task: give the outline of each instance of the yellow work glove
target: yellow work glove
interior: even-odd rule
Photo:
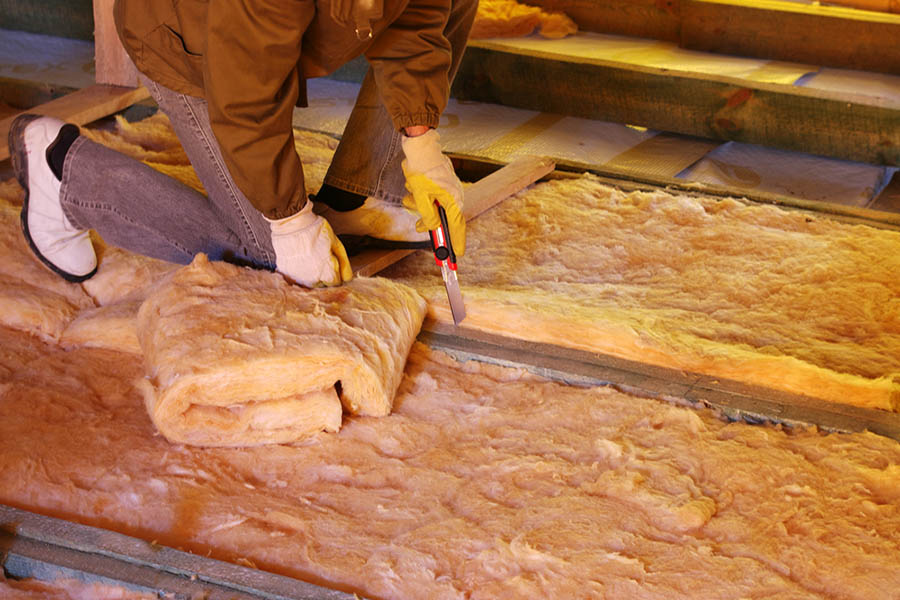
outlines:
[[[306,205],[297,213],[287,218],[275,220],[266,219],[270,225],[272,237],[272,243],[276,258],[276,270],[295,282],[306,287],[337,286],[352,279],[353,273],[346,251],[326,220],[312,212],[312,202],[307,201]]]
[[[460,256],[465,254],[466,225],[463,213],[463,188],[453,169],[451,161],[442,153],[437,132],[433,129],[422,135],[414,137],[403,136],[401,142],[402,148],[406,157],[402,164],[409,194],[403,201],[404,207],[420,216],[415,228],[419,231],[430,231],[439,228],[441,224],[435,200],[443,207],[447,216],[450,239],[455,255]]]

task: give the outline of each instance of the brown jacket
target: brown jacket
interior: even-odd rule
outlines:
[[[291,123],[293,107],[305,96],[304,78],[323,76],[363,53],[371,64],[380,95],[397,129],[420,124],[436,127],[449,95],[450,46],[443,33],[452,0],[116,0],[114,12],[119,36],[138,69],[148,77],[176,91],[203,98],[208,102],[210,121],[233,179],[251,202],[268,218],[282,218],[299,210],[306,198],[300,161],[294,149]]]

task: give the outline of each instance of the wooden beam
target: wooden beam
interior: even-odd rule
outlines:
[[[711,139],[749,143],[867,163],[900,166],[900,100],[877,98],[652,67],[639,66],[592,58],[574,58],[481,40],[470,43],[452,90],[457,99],[487,102],[544,112],[644,126],[648,128]]]
[[[467,221],[471,220],[510,196],[530,185],[554,170],[555,164],[553,160],[545,157],[525,156],[514,161],[466,188],[463,212]],[[415,251],[413,250],[368,250],[351,258],[351,264],[355,274],[361,276],[372,276]]]
[[[752,57],[790,61],[819,65],[896,74],[900,73],[900,15],[863,11],[843,7],[823,6],[779,0],[681,0],[681,46],[689,49]]]
[[[144,86],[137,88],[102,85],[97,84],[71,93],[23,112],[52,116],[77,125],[84,125],[124,109],[151,96]],[[11,123],[17,115],[13,115],[0,121],[0,160],[9,159],[8,134]]]
[[[29,80],[4,77],[0,77],[0,102],[16,110],[12,112],[17,112],[27,108],[48,102],[73,92],[77,89],[73,87]]]
[[[679,40],[679,0],[525,0],[526,3],[538,6],[549,12],[564,12],[576,22],[581,30],[663,40],[674,42]]]
[[[465,191],[465,199],[463,212],[467,221],[473,219],[493,207],[506,198],[522,190],[553,171],[555,167],[555,161],[549,158],[540,156],[525,156],[519,158],[468,187]]]
[[[95,81],[99,84],[133,87],[139,86],[136,68],[119,40],[113,17],[113,5],[115,0],[93,0],[93,7],[95,26]]]

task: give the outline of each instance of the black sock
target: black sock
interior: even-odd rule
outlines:
[[[323,184],[315,196],[315,201],[324,203],[332,209],[339,212],[347,212],[358,208],[364,204],[366,197],[358,194]]]
[[[65,124],[60,130],[57,137],[46,149],[46,158],[51,170],[60,182],[61,181],[64,163],[66,155],[71,145],[80,134],[78,127],[71,124]]]

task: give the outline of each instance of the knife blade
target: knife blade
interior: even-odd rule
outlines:
[[[445,287],[447,293],[451,311],[455,325],[459,325],[466,315],[465,307],[458,281],[456,256],[452,247],[446,213],[443,207],[435,200],[441,223],[440,228],[430,231],[433,251],[436,263],[440,266]]]

